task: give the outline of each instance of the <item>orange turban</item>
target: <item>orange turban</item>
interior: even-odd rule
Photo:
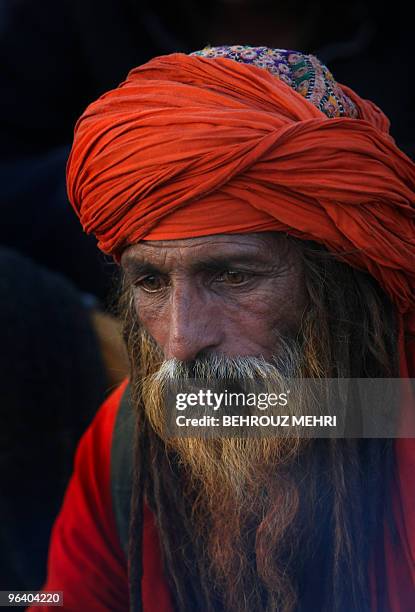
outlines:
[[[67,172],[69,197],[86,232],[95,234],[103,251],[118,257],[127,246],[144,239],[174,239],[221,233],[241,233],[269,230],[285,231],[295,236],[323,243],[334,253],[347,253],[346,259],[353,265],[367,270],[380,282],[402,313],[414,308],[415,260],[415,166],[396,146],[387,132],[389,123],[379,109],[347,88],[342,88],[357,108],[360,118],[329,118],[300,94],[265,70],[225,58],[212,58],[174,54],[156,58],[130,72],[126,81],[89,106],[77,124]]]

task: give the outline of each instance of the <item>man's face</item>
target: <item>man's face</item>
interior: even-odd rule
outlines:
[[[296,336],[306,302],[301,259],[294,245],[284,235],[273,233],[260,233],[241,235],[218,235],[181,240],[143,241],[124,250],[121,262],[127,278],[132,285],[136,312],[140,322],[162,351],[165,359],[175,358],[185,362],[215,353],[231,357],[242,356],[261,356],[268,360],[278,352],[278,336]]]

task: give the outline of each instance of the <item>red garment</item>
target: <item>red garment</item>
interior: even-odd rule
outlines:
[[[75,612],[127,612],[129,605],[127,566],[126,559],[121,547],[112,510],[110,466],[112,435],[121,397],[126,385],[124,382],[105,402],[81,440],[77,451],[74,472],[68,487],[62,508],[53,528],[49,553],[47,581],[42,590],[63,591],[64,605],[60,610]],[[145,612],[172,612],[169,592],[164,580],[158,536],[152,514],[146,505],[144,509],[143,546],[144,571],[142,582],[142,598]],[[28,608],[30,612],[50,612],[50,607],[35,606]]]
[[[80,612],[127,612],[129,601],[127,566],[125,555],[121,549],[112,509],[110,467],[112,435],[121,397],[126,385],[124,382],[105,402],[79,444],[75,464],[75,469],[66,493],[64,503],[54,526],[50,545],[47,581],[42,590],[63,591],[64,600],[63,611]],[[169,591],[163,573],[159,540],[154,520],[149,508],[144,505],[143,543],[143,567],[142,590],[143,612],[173,612]],[[389,587],[388,599],[380,609],[390,612],[409,612],[415,608],[415,596],[410,568],[406,561],[406,554],[391,555],[392,545],[389,532],[385,530],[386,560]],[[393,489],[395,511],[399,514],[403,511],[397,482]],[[399,475],[413,492],[415,488],[415,470],[410,473]],[[377,612],[375,596],[376,590],[376,579],[372,574],[373,610]],[[33,605],[28,612],[47,612],[49,608]],[[406,531],[404,545],[410,548],[410,533]]]

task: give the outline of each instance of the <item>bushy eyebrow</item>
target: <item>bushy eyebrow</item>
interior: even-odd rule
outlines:
[[[122,267],[125,273],[129,277],[135,277],[145,275],[158,274],[162,271],[158,267],[148,262],[130,258],[123,262]]]
[[[253,268],[262,268],[272,264],[261,257],[257,258],[251,254],[242,254],[215,256],[206,256],[195,262],[190,264],[189,268],[192,272],[213,271],[219,271],[240,265],[244,265]],[[123,264],[124,270],[128,276],[138,276],[148,274],[164,274],[168,273],[164,265],[159,266],[144,260],[132,257],[127,259]]]
[[[197,262],[196,262],[191,266],[192,270],[197,271],[209,270],[218,271],[234,267],[241,265],[248,266],[252,268],[257,267],[262,267],[267,264],[262,258],[257,258],[251,254],[244,253],[246,254],[238,254],[227,256],[226,255],[220,256],[208,256]]]

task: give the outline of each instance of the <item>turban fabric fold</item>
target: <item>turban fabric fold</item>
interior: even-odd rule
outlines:
[[[213,234],[277,231],[320,243],[351,265],[372,274],[394,303],[399,315],[401,376],[415,376],[415,165],[396,145],[389,134],[389,121],[372,102],[364,100],[347,87],[333,82],[325,106],[316,107],[297,78],[297,88],[260,66],[222,57],[177,54],[158,57],[131,71],[124,83],[89,106],[77,124],[74,143],[67,167],[68,196],[86,232],[96,235],[101,249],[119,259],[124,249],[137,241],[188,238]],[[412,440],[400,440],[396,450],[405,484],[400,487],[405,510],[402,530],[406,530],[408,574],[415,586],[415,458]],[[336,113],[336,100],[341,110]]]
[[[285,231],[297,237],[321,242],[332,252],[342,254],[350,264],[366,270],[378,280],[403,314],[414,308],[415,262],[415,166],[396,146],[388,133],[389,121],[375,105],[360,98],[347,87],[341,87],[357,108],[360,118],[328,117],[288,85],[263,69],[224,58],[211,58],[174,54],[156,58],[131,72],[125,82],[90,105],[78,123],[67,172],[69,197],[86,232],[95,234],[103,251],[119,258],[123,249],[137,241],[184,238],[221,233],[241,233],[270,230]]]

